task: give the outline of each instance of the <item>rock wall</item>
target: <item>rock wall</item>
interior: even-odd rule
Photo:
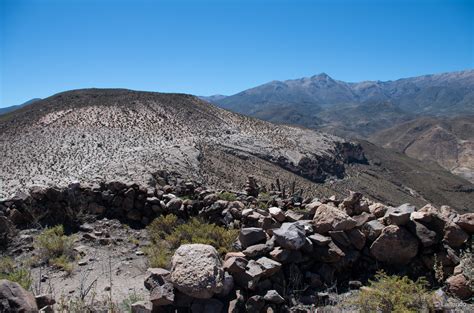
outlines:
[[[470,246],[474,232],[474,213],[460,214],[446,206],[437,208],[429,204],[419,209],[409,204],[393,207],[371,201],[359,193],[352,193],[343,200],[332,197],[321,199],[303,199],[297,192],[285,197],[281,191],[271,190],[263,194],[254,178],[249,178],[244,194],[235,194],[235,201],[227,201],[217,193],[175,176],[165,174],[158,177],[156,186],[152,188],[118,182],[111,182],[90,186],[73,183],[63,189],[34,187],[29,194],[20,193],[11,198],[0,201],[0,239],[3,245],[7,245],[16,228],[25,228],[39,224],[50,225],[61,223],[73,229],[84,215],[114,218],[139,226],[147,225],[156,216],[173,213],[184,219],[198,215],[207,221],[241,230],[234,246],[235,251],[221,257],[208,247],[189,246],[173,257],[172,271],[153,269],[154,283],[145,282],[151,291],[151,299],[155,306],[167,308],[203,306],[227,307],[231,312],[246,311],[256,312],[266,307],[278,311],[300,304],[321,303],[326,295],[323,291],[333,286],[347,288],[360,285],[380,269],[413,277],[425,276],[436,286],[435,268],[442,269],[444,281],[452,293],[464,299],[472,295],[464,269],[460,264],[462,251]],[[212,260],[205,260],[211,269],[204,273],[196,264],[187,264],[182,251],[200,258],[200,251]],[[205,281],[192,281],[204,276]]]

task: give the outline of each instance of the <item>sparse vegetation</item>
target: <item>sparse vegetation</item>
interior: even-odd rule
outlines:
[[[169,268],[170,262],[172,255],[172,249],[168,246],[166,242],[160,241],[143,249],[148,258],[149,266],[154,267],[165,268]]]
[[[127,297],[122,301],[120,305],[121,311],[131,313],[132,311],[131,305],[136,302],[144,300],[144,297],[136,292],[137,291],[131,291],[133,292],[129,293]]]
[[[16,265],[12,258],[8,257],[2,257],[0,260],[0,279],[6,279],[19,284],[24,288],[28,290],[31,286],[33,281],[29,270],[21,266]]]
[[[426,290],[427,284],[425,279],[421,278],[416,281],[411,280],[405,276],[402,277],[394,275],[391,276],[380,270],[375,276],[375,281],[369,281],[369,285],[361,289],[355,299],[351,300],[352,304],[356,305],[361,312],[412,312],[429,311],[432,307],[432,295]]]
[[[230,201],[236,201],[237,198],[235,194],[230,192],[223,192],[218,194],[218,198],[221,200]]]
[[[170,214],[166,216],[162,216],[154,220],[147,228],[153,245],[145,248],[144,251],[147,255],[149,260],[150,266],[157,267],[168,267],[170,259],[173,253],[180,245],[190,243],[199,243],[212,245],[217,249],[219,253],[223,254],[230,251],[232,244],[238,235],[238,230],[229,229],[213,224],[206,223],[197,218],[191,218],[188,222],[180,224],[176,216]]]
[[[467,249],[461,253],[460,265],[462,269],[463,273],[463,274],[468,280],[470,287],[470,288],[474,290],[474,256],[471,249]]]
[[[41,261],[46,262],[50,265],[63,270],[69,274],[72,272],[73,266],[70,261],[74,260],[73,245],[74,238],[71,236],[64,235],[64,229],[62,225],[59,225],[54,227],[45,229],[36,239],[36,246],[40,254]]]
[[[165,239],[166,236],[172,233],[172,232],[178,225],[178,218],[172,214],[164,215],[154,219],[150,225],[147,228],[150,238],[156,243],[161,239]]]

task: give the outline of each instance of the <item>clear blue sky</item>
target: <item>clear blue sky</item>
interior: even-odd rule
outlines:
[[[46,97],[61,91],[89,87],[119,87],[142,90],[191,93],[200,95],[231,94],[276,79],[281,80],[313,75],[324,71],[336,79],[349,81],[372,80],[386,80],[431,73],[472,69],[474,62],[474,0],[462,1],[299,1],[295,0],[279,1],[189,1],[35,0],[0,0],[0,107],[18,104],[35,97]]]

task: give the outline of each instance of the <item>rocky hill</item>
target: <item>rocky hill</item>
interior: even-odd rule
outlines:
[[[263,185],[268,186],[278,178],[287,191],[303,190],[314,195],[330,194],[345,195],[351,190],[362,191],[367,195],[391,205],[407,202],[420,205],[430,202],[438,205],[447,204],[459,210],[472,210],[473,185],[436,166],[427,165],[399,154],[384,150],[364,142],[356,144],[331,135],[291,126],[275,125],[220,109],[191,95],[154,93],[112,89],[89,89],[61,93],[0,117],[0,144],[1,148],[0,193],[4,197],[20,189],[24,190],[34,185],[64,186],[75,180],[85,183],[116,180],[153,185],[160,170],[176,172],[211,186],[238,190],[244,185],[246,175],[251,172]]]
[[[16,110],[40,100],[42,100],[39,98],[35,98],[28,101],[18,105],[10,106],[2,108],[0,108],[0,115],[6,114],[8,113]]]
[[[474,115],[452,118],[421,118],[401,124],[377,133],[372,136],[370,140],[377,144],[406,154],[411,157],[423,160],[436,162],[440,164],[445,168],[474,182]]]
[[[473,113],[474,93],[474,70],[399,79],[394,81],[368,81],[353,83],[336,80],[324,73],[310,77],[283,81],[275,81],[243,91],[234,95],[212,101],[222,107],[240,113],[279,123],[289,123],[317,129],[323,129],[339,135],[358,137],[365,137],[374,132],[414,118],[420,115],[448,115],[464,113]]]

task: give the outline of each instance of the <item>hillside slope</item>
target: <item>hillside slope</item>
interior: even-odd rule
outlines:
[[[407,122],[388,129],[375,134],[371,137],[371,141],[384,147],[396,150],[417,159],[437,162],[445,168],[474,182],[474,115],[468,116],[452,118],[422,118]]]
[[[220,109],[191,95],[142,92],[114,89],[88,89],[60,93],[0,118],[1,165],[0,170],[0,195],[5,196],[19,189],[26,189],[33,185],[65,185],[74,180],[89,182],[121,180],[147,184],[154,184],[154,173],[164,169],[181,173],[185,176],[216,187],[242,189],[247,175],[252,174],[263,185],[269,186],[277,177],[288,190],[293,183],[310,195],[347,194],[349,190],[358,190],[390,204],[409,202],[420,205],[429,201],[437,205],[448,204],[460,210],[469,210],[472,203],[473,185],[439,168],[435,171],[423,167],[420,162],[370,146],[366,165],[362,146],[350,143],[331,135],[291,126],[275,125]],[[402,164],[409,164],[410,170],[418,173],[416,179],[410,179],[388,168],[387,157],[392,157]],[[379,151],[375,158],[370,150]]]

